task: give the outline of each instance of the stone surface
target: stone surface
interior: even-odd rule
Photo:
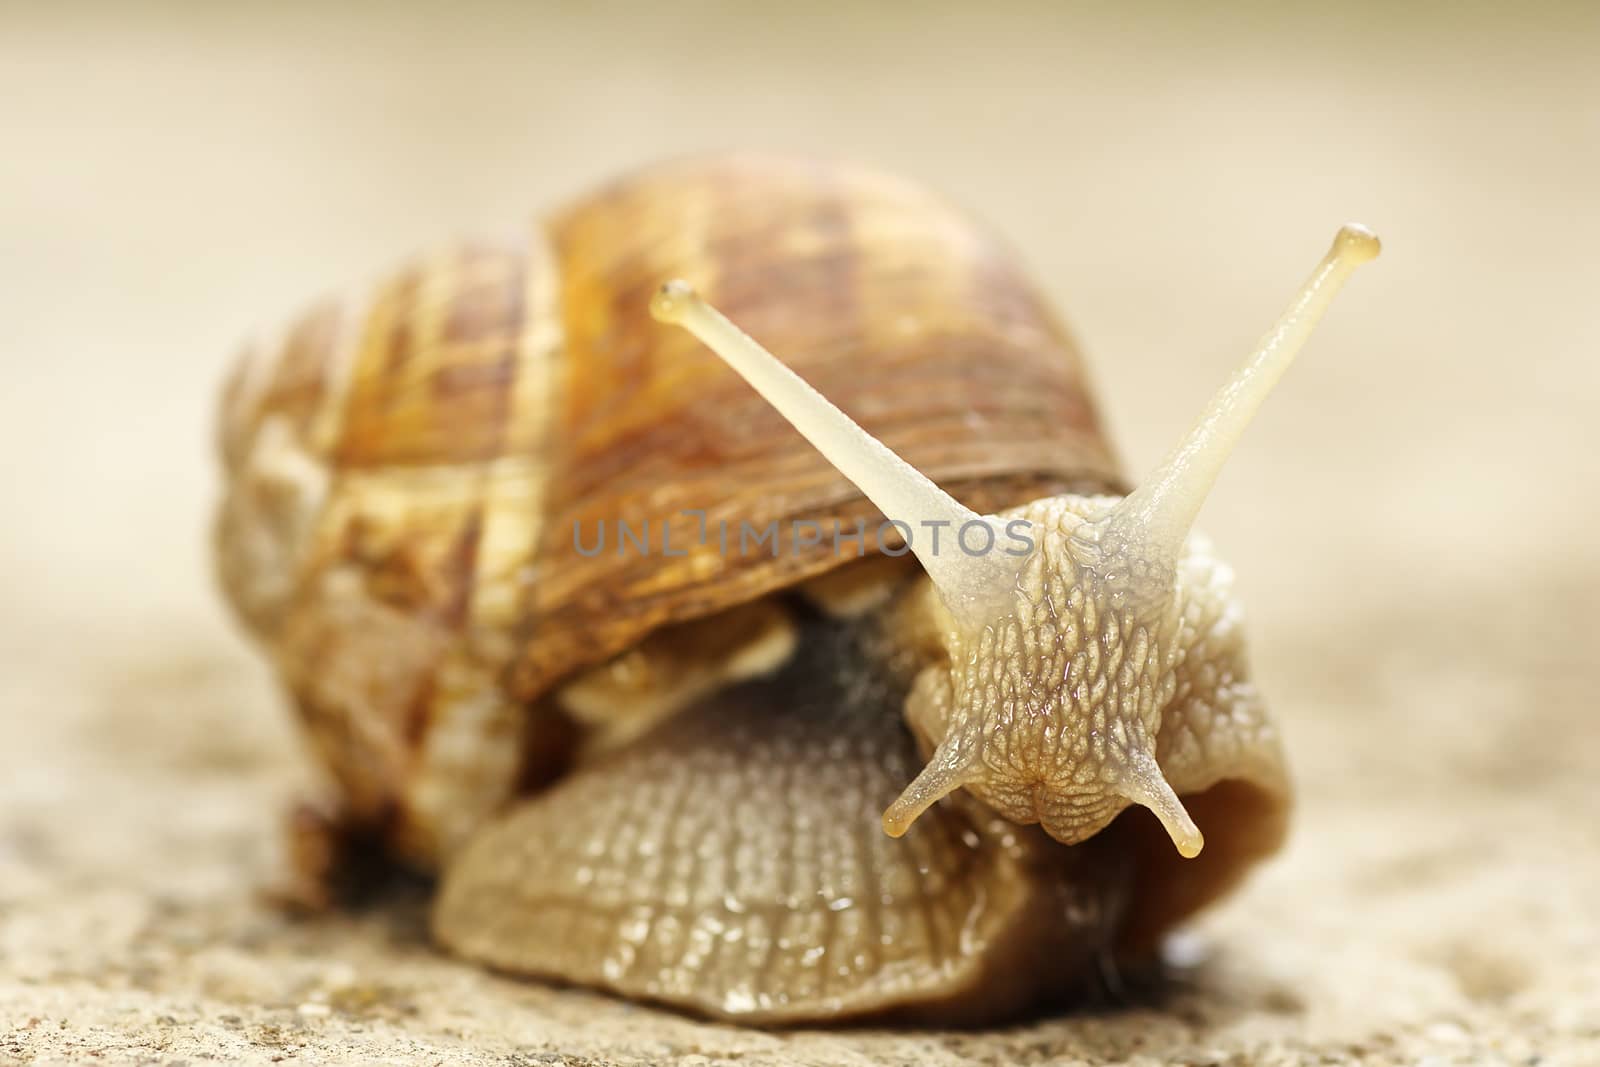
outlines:
[[[1600,21],[1580,5],[1329,10],[1027,7],[796,11],[692,3],[605,14],[503,7],[352,9],[136,6],[7,8],[0,40],[0,361],[0,590],[0,1060],[67,1062],[642,1064],[1592,1064],[1600,1061],[1600,719],[1596,714],[1600,456],[1590,417],[1600,378],[1593,174],[1600,170]],[[307,773],[266,675],[218,610],[205,569],[204,526],[213,489],[207,425],[226,354],[244,329],[452,231],[491,228],[627,164],[691,148],[745,143],[859,155],[936,183],[981,210],[1017,243],[1080,333],[1131,465],[1155,461],[1349,215],[1384,233],[1385,258],[1358,277],[1225,476],[1202,522],[1240,572],[1258,674],[1286,729],[1301,802],[1290,848],[1245,890],[1175,943],[1168,987],[995,1032],[748,1031],[487,974],[439,955],[424,940],[415,896],[357,915],[293,922],[257,897],[273,869],[276,817]]]

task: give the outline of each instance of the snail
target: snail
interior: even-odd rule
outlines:
[[[1106,962],[1148,956],[1173,925],[1223,894],[1283,841],[1292,799],[1280,739],[1250,679],[1231,572],[1191,525],[1228,452],[1350,272],[1379,251],[1370,232],[1347,226],[1290,309],[1161,466],[1129,492],[1106,439],[1074,345],[1003,247],[953,207],[908,182],[842,164],[736,155],[661,165],[606,186],[509,239],[446,247],[355,299],[326,301],[239,362],[222,398],[221,449],[228,479],[214,538],[222,587],[270,658],[338,799],[334,810],[294,825],[305,885],[323,885],[358,836],[439,879],[431,928],[446,949],[494,969],[601,989],[715,1018],[770,1024],[880,1018],[991,1022],[1076,992]]]

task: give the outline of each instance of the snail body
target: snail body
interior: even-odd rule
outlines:
[[[516,240],[448,249],[353,301],[327,303],[242,362],[223,399],[222,442],[229,483],[217,526],[218,565],[227,595],[267,650],[339,797],[332,828],[375,836],[395,858],[441,876],[433,930],[448,948],[501,969],[590,985],[714,1016],[769,1023],[885,1016],[991,1021],[1078,986],[1099,961],[1148,952],[1162,932],[1227,889],[1282,841],[1290,799],[1280,744],[1249,678],[1228,570],[1188,526],[1231,443],[1345,275],[1377,242],[1347,229],[1292,311],[1161,470],[1127,495],[1071,342],[1001,248],[957,211],[910,184],[847,166],[734,156],[656,167],[571,204]],[[632,522],[634,539],[595,549],[594,532]]]

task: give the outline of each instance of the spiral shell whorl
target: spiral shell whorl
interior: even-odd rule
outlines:
[[[230,482],[215,529],[221,581],[244,621],[266,641],[352,817],[388,826],[405,850],[426,864],[508,794],[520,762],[521,713],[501,689],[500,676],[512,650],[520,587],[538,542],[545,475],[542,452],[551,365],[561,343],[554,270],[541,235],[523,247],[478,245],[453,247],[385,280],[364,297],[319,305],[273,346],[252,351],[228,385],[220,437]]]

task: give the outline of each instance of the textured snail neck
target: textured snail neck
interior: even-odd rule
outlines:
[[[1071,845],[1095,835],[1130,803],[1146,806],[1157,816],[1184,857],[1198,855],[1204,839],[1156,762],[1156,744],[1164,710],[1179,689],[1178,665],[1198,650],[1183,626],[1184,614],[1214,615],[1217,596],[1206,582],[1177,581],[1159,601],[1141,602],[1126,597],[1117,582],[1075,551],[1074,533],[1110,513],[1118,498],[1068,496],[1035,502],[1008,514],[1029,521],[1039,545],[1020,573],[1011,611],[976,631],[945,626],[943,662],[927,672],[908,703],[908,717],[932,752],[926,768],[883,815],[886,832],[899,837],[937,800],[963,785],[1004,816],[1021,823],[1038,822],[1054,838]]]

